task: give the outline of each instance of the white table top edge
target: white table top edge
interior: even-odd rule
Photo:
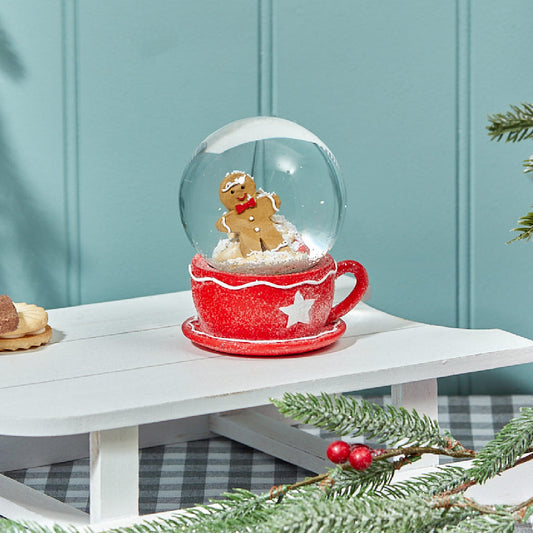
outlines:
[[[180,321],[191,314],[192,308],[182,309],[190,299],[190,293],[174,293],[51,311],[50,315],[60,329],[67,331],[66,341],[39,349],[32,363],[23,357],[0,357],[0,401],[4,406],[0,421],[0,434],[16,436],[52,436],[76,434],[183,418],[263,405],[286,392],[319,392],[336,393],[410,382],[533,362],[533,341],[499,330],[467,330],[426,325],[394,317],[362,303],[345,317],[349,328],[344,337],[331,347],[303,357],[287,358],[243,358],[208,352],[192,346],[179,330]],[[143,365],[125,360],[122,367],[106,369],[79,369],[79,373],[60,378],[61,367],[54,379],[46,380],[37,372],[9,385],[9,369],[16,368],[21,375],[33,364],[41,364],[43,372],[49,372],[47,354],[58,365],[69,360],[71,350],[77,351],[97,341],[112,354],[124,346],[135,349],[139,340],[151,335],[147,350],[156,341],[164,343],[168,354],[159,361],[153,361],[142,352],[138,356]],[[379,358],[382,352],[401,341],[400,355],[411,348],[422,354],[431,347],[449,343],[436,357],[415,356],[409,361],[384,358],[376,364],[360,359],[368,352]],[[161,383],[147,384],[148,397],[138,401],[134,389],[130,391],[131,401],[113,396],[97,405],[98,386],[105,394],[115,382],[118,392],[128,387],[134,376],[141,385],[155,375]],[[214,373],[212,390],[197,390],[199,381],[188,385],[187,371],[196,371],[194,380],[209,368]],[[88,391],[83,409],[70,405],[62,411],[54,395],[80,400],[77,394],[81,387]],[[98,337],[74,336],[68,340],[70,330],[86,334],[93,323],[104,324]],[[50,403],[50,408],[24,400],[40,395]],[[160,388],[174,383],[177,389],[160,394]],[[238,372],[244,383],[230,382]],[[178,360],[176,354],[184,349],[186,355]],[[88,393],[95,390],[94,407]],[[158,316],[145,316],[147,308]],[[79,356],[79,364],[87,364],[86,358]],[[254,376],[278,372],[278,376]],[[338,369],[331,369],[335,365],[345,365]],[[106,312],[113,320],[105,320]],[[187,384],[191,390],[181,391]],[[77,372],[75,357],[72,365]]]
[[[77,417],[23,418],[12,417],[4,415],[0,421],[0,434],[6,435],[31,437],[68,435],[151,423],[253,407],[268,404],[271,398],[279,398],[286,392],[312,392],[337,393],[410,382],[408,380],[398,381],[398,376],[395,368],[368,375],[349,375],[321,380],[320,391],[316,391],[314,381],[303,381],[297,384],[284,384],[259,390],[247,390],[229,395],[198,398],[176,403],[147,405],[137,409],[120,411],[114,410],[104,413],[99,413],[81,419]],[[488,370],[500,367],[491,362],[493,353],[485,353],[478,356],[474,364],[469,358],[464,358],[456,368],[454,374],[450,374],[445,365],[437,375],[432,365],[417,366],[417,375],[419,380],[442,377],[482,370]],[[509,365],[525,363],[531,361],[531,349],[506,350],[505,356]],[[183,415],[179,415],[182,410],[187,412]]]

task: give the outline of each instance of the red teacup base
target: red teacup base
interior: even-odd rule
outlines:
[[[254,340],[223,338],[214,336],[202,331],[201,325],[196,317],[191,317],[182,324],[182,330],[185,336],[198,345],[216,351],[234,355],[253,356],[278,356],[299,354],[320,349],[333,343],[342,336],[346,329],[344,321],[340,319],[323,327],[319,332],[314,335],[298,338],[284,339]]]
[[[355,261],[347,260],[336,263],[328,253],[313,267],[305,271],[276,275],[255,275],[234,273],[213,269],[201,255],[194,256],[190,268],[192,297],[198,317],[191,317],[181,327],[186,337],[201,346],[221,352],[239,355],[275,356],[301,353],[319,349],[332,343],[344,333],[346,327],[341,318],[359,302],[368,286],[368,276],[363,266]],[[340,303],[333,305],[336,278],[345,273],[352,273],[357,280],[354,288]]]

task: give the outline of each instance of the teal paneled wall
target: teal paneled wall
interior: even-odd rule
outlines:
[[[334,3],[335,8],[324,12],[322,2],[278,2],[277,7],[277,113],[297,121],[322,134],[340,162],[347,183],[349,207],[343,232],[334,251],[339,258],[355,256],[368,267],[371,277],[373,304],[384,308],[394,314],[414,316],[425,321],[453,325],[455,321],[456,254],[455,107],[455,5],[451,2],[429,2],[425,0],[389,3],[378,9],[375,2],[346,1]]]
[[[533,100],[533,71],[528,67],[533,43],[533,35],[525,17],[532,4],[526,0],[507,2],[472,2],[471,64],[471,103],[470,107],[471,127],[471,156],[470,160],[471,200],[471,323],[473,327],[499,327],[533,338],[533,323],[531,312],[533,300],[533,286],[531,272],[533,261],[533,244],[517,243],[507,246],[501,244],[513,237],[507,230],[515,226],[517,218],[527,213],[533,203],[533,182],[529,176],[522,174],[522,162],[533,153],[532,141],[512,144],[490,142],[483,132],[486,123],[485,114],[506,110],[509,105]],[[533,389],[533,370],[515,368],[478,375],[473,380],[474,389],[482,391],[490,386],[503,390],[519,389],[531,393]]]
[[[10,294],[18,300],[39,301],[50,307],[64,305],[68,300],[67,280],[68,261],[66,204],[67,198],[64,183],[64,137],[62,81],[63,75],[62,15],[60,2],[39,2],[23,0],[0,3],[0,292]]]
[[[177,195],[180,175],[197,144],[211,131],[235,118],[257,114],[257,45],[257,5],[246,0],[227,2],[177,2],[173,0],[155,2],[119,0],[109,2],[80,1],[76,15],[77,22],[78,164],[80,235],[80,300],[84,302],[166,292],[188,287],[187,266],[193,251],[185,237],[177,213]]]
[[[355,258],[367,265],[372,281],[372,304],[393,314],[438,324],[466,327],[500,327],[533,338],[533,325],[528,318],[533,292],[528,274],[533,254],[533,246],[521,243],[507,246],[508,230],[533,202],[533,183],[521,174],[521,163],[533,150],[528,144],[491,144],[486,134],[487,114],[505,110],[509,104],[532,100],[533,71],[527,68],[533,37],[528,26],[529,0],[412,0],[408,2],[340,0],[327,4],[317,0],[199,0],[0,0],[0,293],[54,307],[187,289],[187,265],[193,252],[177,219],[177,193],[181,172],[197,144],[212,131],[232,120],[258,114],[273,114],[297,121],[320,136],[336,155],[344,171],[349,207],[343,230],[333,251],[335,258]],[[442,382],[449,392],[532,392],[532,368],[474,374]]]

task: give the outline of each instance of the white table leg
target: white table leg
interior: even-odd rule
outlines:
[[[397,406],[401,406],[407,409],[415,409],[420,414],[424,414],[435,420],[438,420],[438,391],[437,378],[395,385],[391,386],[392,405]],[[438,456],[427,454],[420,460],[413,464],[413,468],[419,468],[438,465]]]
[[[93,432],[90,435],[90,519],[91,523],[118,518],[138,516],[139,478],[139,453],[138,426]]]

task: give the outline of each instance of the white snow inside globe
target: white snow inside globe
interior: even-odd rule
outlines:
[[[274,117],[254,117],[232,122],[208,136],[199,146],[183,173],[179,198],[181,219],[187,236],[197,252],[203,256],[212,267],[224,271],[246,274],[268,275],[284,274],[306,270],[316,264],[332,248],[341,225],[345,208],[345,194],[338,164],[328,148],[317,136],[294,122]]]

